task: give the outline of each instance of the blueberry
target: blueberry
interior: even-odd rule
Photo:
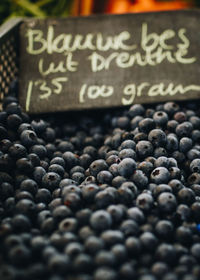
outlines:
[[[107,170],[108,168],[108,166],[105,161],[100,159],[101,160],[96,160],[92,162],[89,168],[90,172],[91,175],[93,176],[97,176],[98,173],[103,170]]]
[[[116,224],[117,224],[122,221],[123,216],[123,212],[121,208],[117,205],[111,205],[107,208],[107,212],[111,215],[113,223]]]
[[[151,118],[152,118],[155,111],[153,108],[146,108],[145,116]]]
[[[68,151],[63,154],[63,158],[65,161],[66,167],[68,170],[77,165],[78,165],[79,159],[78,161],[78,156],[75,154],[69,151]]]
[[[48,218],[44,221],[43,222],[41,225],[40,229],[41,229],[42,234],[51,234],[55,229],[55,222],[53,218],[51,217]]]
[[[34,146],[32,145],[36,144],[37,138],[37,136],[34,131],[30,130],[25,130],[21,133],[20,137],[22,144],[27,147]]]
[[[122,184],[124,186],[120,186],[119,190],[118,188],[118,194],[117,192],[118,196],[119,202],[124,204],[127,205],[131,204],[134,198],[135,198],[135,194],[128,188]]]
[[[96,266],[105,266],[112,267],[116,265],[116,260],[114,254],[112,252],[104,250],[102,250],[98,252],[95,257],[94,262]]]
[[[131,207],[133,208],[129,208],[127,212],[128,217],[131,219],[132,219],[139,224],[140,224],[144,223],[145,219],[145,217],[142,211],[137,207]]]
[[[116,188],[119,188],[122,184],[126,182],[126,178],[122,176],[117,176],[113,178],[112,182],[112,186]]]
[[[42,211],[38,214],[37,221],[40,226],[44,221],[50,217],[51,217],[51,212],[48,210],[44,210]]]
[[[193,130],[191,134],[191,137],[193,141],[198,143],[200,139],[200,132],[197,128],[196,130]]]
[[[125,246],[127,250],[129,255],[132,256],[136,256],[140,255],[141,251],[142,248],[140,239],[136,238],[138,237],[131,236],[127,238],[125,242]]]
[[[15,231],[18,232],[27,232],[29,231],[31,227],[31,223],[27,216],[22,215],[18,214],[20,215],[15,215],[12,220],[12,224]]]
[[[152,266],[151,270],[153,274],[159,278],[160,276],[162,279],[163,275],[167,274],[167,273],[169,270],[169,268],[167,264],[163,262],[158,262],[160,261],[156,262],[152,265]]]
[[[179,144],[178,137],[177,139],[176,135],[172,134],[168,134],[167,137],[166,149],[171,152],[171,151],[175,151],[178,150]]]
[[[195,245],[194,243],[191,247],[191,253],[196,259],[198,262],[200,259],[200,243],[196,243]]]
[[[71,175],[72,181],[73,179],[76,183],[77,181],[77,184],[81,184],[84,180],[85,179],[85,175],[81,172],[75,172]]]
[[[64,250],[65,254],[66,254],[71,258],[73,258],[78,255],[82,253],[84,250],[83,246],[80,243],[76,242],[72,242],[68,244],[67,245]]]
[[[101,237],[107,246],[112,246],[116,244],[123,243],[124,241],[124,235],[121,231],[117,230],[106,230],[102,232]]]
[[[26,215],[31,217],[34,213],[35,215],[35,206],[34,202],[28,199],[21,199],[16,205],[16,209],[18,213]]]
[[[143,159],[144,158],[148,157],[148,156],[152,155],[153,151],[153,147],[151,143],[148,141],[142,140],[144,141],[139,141],[136,146],[136,151],[139,157]]]
[[[167,240],[171,238],[173,235],[174,228],[172,223],[170,221],[166,220],[161,220],[156,224],[155,229],[155,231],[159,238]]]
[[[138,124],[139,130],[142,132],[147,133],[153,129],[154,129],[156,125],[155,124],[155,118],[154,120],[150,118],[145,118],[141,120]]]
[[[126,149],[130,149],[135,150],[136,145],[134,141],[132,140],[126,140],[122,142],[120,146],[120,150]]]
[[[42,185],[46,188],[47,188],[51,191],[56,190],[54,189],[58,187],[61,180],[60,176],[58,176],[60,175],[54,172],[49,172],[45,174],[42,178]]]
[[[139,189],[143,189],[147,187],[148,183],[148,177],[142,172],[144,171],[139,170],[135,170],[132,176],[131,177],[131,178],[135,184]]]
[[[78,226],[77,221],[75,218],[66,218],[62,220],[59,225],[59,230],[62,232],[75,232]]]
[[[175,132],[175,130],[178,124],[178,122],[174,120],[169,120],[167,123],[167,130],[170,132]]]
[[[96,211],[92,214],[90,219],[90,223],[93,229],[97,230],[98,231],[104,230],[110,228],[110,227],[112,223],[112,218],[110,214],[106,211],[102,210],[97,210],[99,211]]]
[[[170,174],[168,170],[164,167],[158,167],[154,169],[151,174],[151,181],[154,183],[159,184],[163,184],[168,183],[168,182],[170,178]]]
[[[155,121],[156,125],[160,126],[161,127],[165,126],[168,121],[168,117],[167,113],[166,113],[163,111],[159,111],[155,112],[153,116],[153,120]]]
[[[53,210],[52,215],[55,220],[55,221],[59,222],[66,218],[71,216],[72,214],[71,210],[66,206],[64,205],[60,205],[58,206]]]
[[[22,182],[20,185],[20,189],[21,191],[25,191],[29,192],[33,195],[35,195],[37,193],[38,187],[37,183],[34,180],[28,179],[23,181]]]
[[[139,104],[135,104],[131,106],[128,112],[128,115],[132,118],[136,116],[139,116],[144,114],[145,110],[143,106]]]
[[[190,228],[183,226],[181,226],[177,228],[176,231],[175,237],[177,240],[179,242],[184,245],[187,245],[191,243],[192,239],[192,230],[191,232]]]
[[[174,118],[177,122],[181,123],[186,121],[187,119],[187,115],[183,112],[178,112],[174,114]]]
[[[183,188],[178,192],[177,197],[179,202],[189,205],[193,203],[195,200],[195,195],[193,191],[189,188],[185,188],[187,187]]]
[[[81,227],[78,233],[78,235],[81,241],[82,239],[83,243],[85,240],[91,236],[93,236],[95,234],[91,227],[89,226],[84,226],[82,227]]]
[[[33,175],[34,180],[39,184],[43,183],[42,182],[42,179],[43,177],[46,173],[45,169],[43,167],[39,166],[38,166],[34,168]]]
[[[80,207],[81,203],[81,199],[79,194],[74,192],[70,192],[68,193],[64,196],[63,201],[64,205],[68,206],[71,209],[76,210]]]
[[[198,158],[196,159],[194,159],[190,164],[190,169],[192,173],[196,172],[200,173],[200,159]]]
[[[14,247],[8,252],[8,257],[11,263],[17,266],[19,266],[23,267],[25,265],[29,264],[29,263],[31,259],[31,255],[30,250],[23,245],[18,245]]]
[[[20,236],[15,234],[10,234],[9,236],[5,238],[5,247],[9,250],[17,245],[18,245],[22,244],[22,240]]]
[[[123,176],[127,177],[131,175],[136,168],[136,163],[133,159],[129,158],[126,158],[122,160],[118,165],[118,171],[121,176]]]
[[[94,280],[117,280],[118,276],[116,271],[113,269],[106,267],[101,267],[97,269],[94,274]]]
[[[68,256],[63,254],[56,254],[52,256],[51,256],[48,262],[48,269],[53,273],[61,274],[62,275],[66,274],[69,270],[70,266],[70,261]]]
[[[185,154],[181,152],[178,151],[174,151],[172,154],[172,155],[177,162],[178,163],[180,164],[184,162],[185,160]]]
[[[42,145],[34,145],[30,148],[30,152],[33,153],[34,153],[39,156],[40,159],[45,158],[47,154],[47,152],[46,147],[45,147]]]
[[[161,209],[159,210],[166,213],[170,213],[174,211],[177,205],[177,202],[175,197],[172,193],[164,192],[159,195],[157,200],[159,209]]]
[[[113,178],[113,175],[111,174],[112,173],[106,170],[102,170],[104,171],[100,171],[97,175],[97,179],[98,183],[102,184],[107,183],[109,184],[109,182],[110,184]]]
[[[100,238],[96,236],[89,236],[86,240],[84,244],[86,252],[87,252],[93,255],[97,252],[103,249],[105,245],[103,240]]]
[[[193,129],[193,125],[190,122],[186,121],[180,124],[176,127],[176,133],[180,138],[190,136],[191,133]]]
[[[189,160],[193,160],[200,157],[200,151],[196,149],[190,149],[187,153],[187,157]]]
[[[153,154],[155,158],[158,158],[164,156],[166,157],[167,155],[167,150],[165,148],[161,147],[158,147],[154,149],[154,154]]]
[[[76,212],[76,217],[78,221],[79,224],[82,225],[87,225],[89,222],[90,217],[91,217],[92,212],[89,208],[85,208],[83,209],[82,209]]]
[[[124,233],[125,236],[137,236],[137,235],[139,231],[139,227],[137,223],[133,220],[129,219],[127,219],[123,221],[120,226],[120,230]]]
[[[15,195],[16,202],[22,199],[28,199],[32,201],[34,200],[34,199],[33,195],[29,192],[25,191],[17,191]]]
[[[152,209],[154,201],[153,197],[149,194],[147,193],[143,193],[139,195],[136,200],[136,205],[141,209],[145,211],[150,211]]]
[[[196,196],[200,196],[200,185],[198,184],[194,184],[190,186],[191,188],[194,192]]]
[[[118,169],[118,165],[119,164],[115,163],[111,165],[110,164],[109,170],[115,178],[117,176],[119,175]]]
[[[99,191],[99,187],[95,184],[88,184],[85,186],[83,186],[82,191],[83,199],[85,199],[87,201],[93,201],[95,197],[95,196]]]
[[[2,126],[0,126],[0,140],[4,139],[8,137],[8,131]]]
[[[173,102],[168,102],[164,104],[163,108],[166,113],[167,111],[167,114],[171,116],[175,114],[173,113],[176,113],[179,109],[180,108],[179,105]]]
[[[113,254],[116,261],[116,263],[120,264],[120,263],[125,261],[127,258],[127,252],[126,247],[122,244],[117,244],[113,246],[112,245],[111,251]]]
[[[7,153],[9,149],[12,145],[12,142],[10,140],[6,139],[2,139],[0,142],[0,151],[4,153]]]
[[[27,158],[21,158],[17,160],[16,165],[17,168],[21,173],[23,170],[24,174],[28,174],[33,172],[33,165],[31,161]]]
[[[53,128],[47,127],[43,133],[42,133],[41,137],[47,142],[53,142],[55,139],[55,135],[56,137],[55,132],[55,130]]]
[[[143,118],[142,116],[136,116],[134,117],[133,117],[130,123],[131,129],[133,130],[138,127],[139,122],[144,119]]]
[[[11,279],[42,279],[61,280],[65,278],[80,280],[103,279],[136,279],[191,280],[200,278],[200,270],[198,266],[200,238],[199,234],[200,212],[200,142],[198,102],[186,102],[178,104],[171,102],[151,106],[136,104],[129,109],[125,108],[104,112],[103,118],[94,112],[76,114],[72,112],[59,114],[54,117],[47,114],[39,119],[22,112],[16,98],[6,97],[0,117],[0,240],[2,247],[0,275]]]
[[[134,150],[129,148],[125,148],[127,149],[122,149],[119,153],[118,155],[120,159],[131,158],[135,160],[136,158],[136,154]]]
[[[153,146],[157,147],[164,146],[166,144],[167,138],[165,133],[160,129],[154,129],[150,131],[148,135],[148,139],[153,145]]]
[[[169,168],[172,167],[178,167],[177,162],[174,158],[170,157],[169,159],[168,157],[169,164]]]
[[[0,187],[0,194],[1,200],[4,200],[8,198],[13,196],[14,194],[14,186],[12,184],[5,182],[1,184]]]
[[[194,202],[191,206],[192,214],[195,220],[195,221],[199,223],[200,221],[200,217],[199,212],[200,214],[199,210],[200,212],[200,202]],[[199,225],[197,225],[198,227],[199,230]]]
[[[171,167],[169,168],[170,174],[170,178],[173,179],[181,179],[181,174],[182,176],[181,171],[178,167]]]
[[[148,140],[148,137],[146,133],[140,132],[137,131],[137,127],[134,132],[134,138],[133,138],[136,143],[140,142],[138,141],[143,141]]]
[[[34,167],[38,166],[42,163],[41,162],[39,158],[36,154],[30,153],[29,153],[27,157],[30,161],[33,166]]]
[[[160,157],[159,157],[155,160],[154,165],[156,167],[163,167],[168,168],[169,166],[169,159],[167,157],[163,156],[162,156]]]
[[[154,251],[158,243],[158,240],[154,234],[150,232],[147,232],[143,233],[140,237],[141,244],[145,250],[150,251],[150,252]]]
[[[0,114],[0,122],[3,126],[4,125],[6,124],[6,120],[8,115],[5,111],[1,111]]]
[[[174,179],[170,181],[169,182],[168,184],[171,188],[173,193],[176,194],[181,190],[184,186],[180,180]]]
[[[137,187],[134,183],[130,181],[125,181],[127,182],[122,183],[122,185],[120,186],[122,189],[127,188],[131,190],[134,196],[135,195],[136,196],[138,192],[138,188]]]
[[[128,117],[124,116],[120,117],[117,119],[117,126],[122,129],[127,129],[129,127],[129,123],[130,121]]]
[[[67,178],[63,179],[62,179],[59,184],[59,187],[63,189],[64,191],[64,187],[70,186],[74,186],[74,188],[77,184],[74,180]]]
[[[13,144],[9,149],[8,151],[11,156],[12,157],[16,159],[22,158],[26,156],[27,151],[25,147],[23,145],[19,144]]]
[[[153,164],[151,162],[145,161],[143,161],[138,164],[138,169],[139,169],[147,176],[149,176],[151,172],[153,169]]]
[[[146,275],[142,275],[139,279],[140,280],[156,280],[156,279],[153,275],[149,274],[144,274]],[[147,257],[148,260],[148,256],[150,260],[150,256],[148,254]]]
[[[161,243],[157,248],[156,252],[156,256],[159,261],[162,261],[168,264],[173,264],[175,262],[176,258],[176,252],[174,248],[171,244],[165,243]]]
[[[56,164],[62,166],[64,169],[65,167],[65,162],[63,158],[61,157],[55,157],[50,161],[50,165]]]
[[[90,272],[92,268],[93,265],[92,258],[88,255],[84,253],[82,253],[75,257],[75,258],[73,262],[74,269],[75,271],[84,272]]]
[[[70,175],[74,175],[73,174],[78,172],[79,173],[83,173],[84,175],[85,171],[84,168],[82,166],[76,165],[78,166],[74,166],[70,171]]]

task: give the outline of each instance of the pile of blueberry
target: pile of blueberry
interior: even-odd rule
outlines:
[[[0,280],[134,280],[200,280],[200,112],[198,102],[176,103],[172,102],[156,105],[133,105],[129,109],[123,108],[106,111],[85,113],[68,113],[37,116],[29,116],[21,110],[16,98],[11,95],[5,98],[3,109],[0,114]]]

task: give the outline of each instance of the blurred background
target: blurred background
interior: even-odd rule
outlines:
[[[151,11],[172,10],[194,8],[200,8],[200,0],[0,0],[0,24],[12,17],[20,16],[37,17],[50,17],[55,16],[64,17],[69,16],[88,15],[100,13],[115,14],[124,13],[128,13],[147,12]]]

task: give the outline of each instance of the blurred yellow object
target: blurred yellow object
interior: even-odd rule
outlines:
[[[71,15],[76,16],[81,15],[85,16],[89,15],[93,13],[93,8],[94,0],[74,0],[73,3],[71,11]]]
[[[131,2],[128,0],[114,0],[116,1],[109,0],[106,8],[106,12],[109,13],[119,14],[122,13],[127,13],[131,7]]]
[[[135,0],[134,2],[129,0],[109,0],[107,5],[106,12],[109,13],[120,13],[141,12],[159,11],[164,10],[173,10],[184,9],[192,6],[193,2],[194,1],[183,1],[179,0],[173,1],[166,1],[146,0]]]
[[[161,2],[153,0],[137,0],[135,4],[131,5],[130,9],[129,7],[129,12],[144,12],[153,11],[170,10],[175,10],[188,8],[189,6],[188,2],[180,1],[171,1]]]
[[[93,7],[93,2],[95,1],[91,0],[83,0],[81,1],[80,2],[80,15],[90,15],[92,13]]]

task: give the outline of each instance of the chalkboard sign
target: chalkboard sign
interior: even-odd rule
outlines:
[[[136,14],[114,15],[103,15],[62,19],[28,19],[23,22],[20,29],[20,103],[27,112],[34,113],[89,109],[122,106],[130,105],[134,103],[146,103],[159,101],[195,99],[200,97],[200,12],[196,10]]]

